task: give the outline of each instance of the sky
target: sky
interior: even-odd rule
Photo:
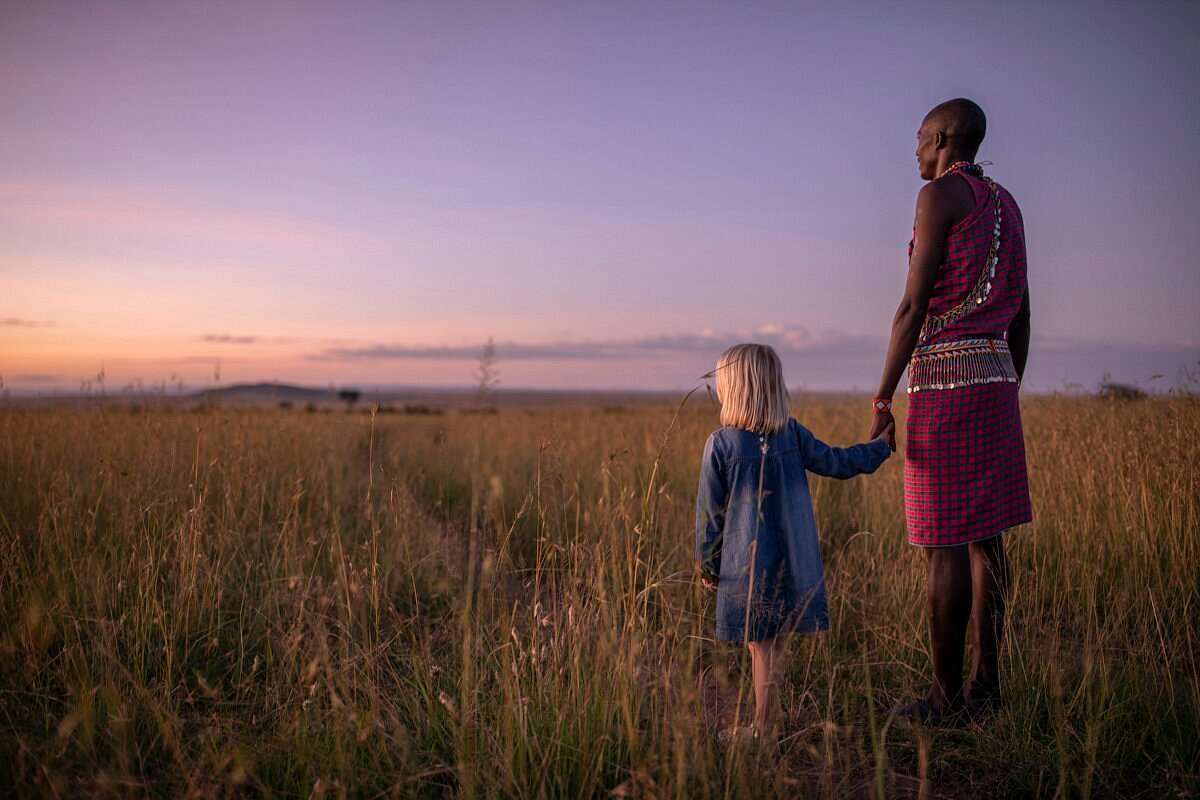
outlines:
[[[1017,197],[1026,225],[1034,340],[1026,384],[1035,391],[1095,386],[1104,374],[1151,388],[1174,385],[1200,364],[1200,225],[1196,221],[1200,159],[1200,6],[1194,3],[460,3],[434,2],[5,3],[0,23],[0,377],[11,392],[76,392],[86,381],[192,390],[225,383],[274,380],[315,385],[468,385],[481,345],[494,337],[502,387],[688,389],[729,344],[750,340],[776,345],[794,388],[871,390],[877,385],[891,320],[903,288],[916,191],[915,132],[928,108],[945,99],[967,95],[987,111],[986,170]]]

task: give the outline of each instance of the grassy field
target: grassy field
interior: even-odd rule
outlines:
[[[928,685],[922,554],[905,544],[899,457],[872,476],[843,482],[815,479],[814,496],[830,590],[831,632],[791,642],[785,738],[775,747],[718,747],[711,732],[750,712],[747,655],[712,639],[712,600],[693,580],[693,505],[700,448],[717,421],[712,403],[698,396],[679,411],[669,405],[502,407],[496,414],[381,415],[236,408],[0,407],[0,784],[25,795],[564,797],[884,797],[1184,797],[1200,791],[1200,402],[1188,396],[1117,402],[1088,398],[1029,397],[1024,413],[1036,521],[1008,539],[1015,581],[1002,672],[1010,704],[983,727],[927,731],[889,722],[885,711]],[[863,398],[798,398],[794,414],[826,441],[845,445],[863,436],[870,412]]]

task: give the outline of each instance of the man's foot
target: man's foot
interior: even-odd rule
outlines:
[[[1003,698],[999,687],[986,688],[970,686],[965,690],[964,707],[964,712],[971,721],[976,721],[995,713],[1003,706]]]
[[[964,722],[964,708],[961,704],[954,708],[947,710],[937,708],[928,698],[922,698],[896,707],[892,713],[898,719],[931,727],[957,727]]]

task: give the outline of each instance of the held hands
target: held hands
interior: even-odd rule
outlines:
[[[883,440],[888,444],[891,451],[895,452],[897,448],[895,436],[895,420],[890,410],[875,412],[869,435],[870,440]]]

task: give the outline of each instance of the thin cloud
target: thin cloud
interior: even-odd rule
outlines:
[[[197,364],[218,365],[248,363],[248,359],[231,357],[223,355],[194,355],[169,359],[171,363],[182,364]]]
[[[12,381],[16,383],[39,384],[44,384],[57,383],[66,379],[62,376],[40,373],[30,373],[28,374],[20,374],[12,376]]]
[[[662,364],[661,380],[683,379],[688,368],[702,373],[728,345],[746,340],[773,345],[782,357],[789,380],[806,387],[869,389],[878,377],[888,346],[886,338],[832,330],[810,331],[800,326],[767,325],[751,330],[704,330],[698,333],[666,334],[626,339],[560,340],[547,342],[503,341],[496,344],[497,358],[515,365],[542,362],[607,365],[621,363]],[[1156,391],[1184,385],[1195,389],[1200,378],[1200,347],[1190,343],[1156,345],[1131,342],[1099,342],[1061,337],[1036,336],[1032,344],[1025,387],[1032,391],[1093,389],[1106,374],[1115,380],[1137,384]],[[306,356],[309,361],[364,365],[445,360],[471,363],[479,358],[483,343],[463,345],[340,344]]]
[[[1200,352],[1200,342],[1189,341],[1158,343],[1152,343],[1133,340],[1095,340],[1068,336],[1035,334],[1031,342],[1031,352],[1060,353],[1070,354],[1085,353],[1100,355],[1110,352],[1118,352],[1128,355],[1134,355],[1140,353],[1151,354]]]
[[[199,337],[197,341],[213,344],[232,344],[236,345],[293,343],[297,340],[290,337],[271,337],[255,335],[213,334],[207,334]]]
[[[815,335],[801,326],[772,325],[749,331],[715,331],[710,329],[694,334],[670,334],[628,339],[561,341],[542,343],[508,341],[496,343],[496,355],[501,360],[584,360],[650,358],[669,355],[706,355],[712,357],[733,343],[750,340],[772,345],[783,355],[809,355],[842,356],[877,352],[884,345],[881,338],[828,330]],[[318,361],[454,360],[477,360],[483,345],[441,345],[425,346],[398,344],[374,344],[363,346],[330,347],[307,358]]]
[[[28,328],[49,327],[55,323],[48,321],[41,321],[10,317],[0,319],[0,326],[5,327],[17,327]]]
[[[1035,336],[1030,347],[1027,382],[1039,389],[1076,391],[1095,389],[1102,380],[1108,379],[1156,390],[1179,388],[1194,392],[1200,387],[1200,345],[1190,342],[1168,343],[1153,343],[1113,340],[1105,341],[1087,340],[1063,336]]]
[[[213,334],[208,334],[200,337],[200,341],[211,343],[234,344],[252,344],[261,341],[261,337],[245,335]]]

